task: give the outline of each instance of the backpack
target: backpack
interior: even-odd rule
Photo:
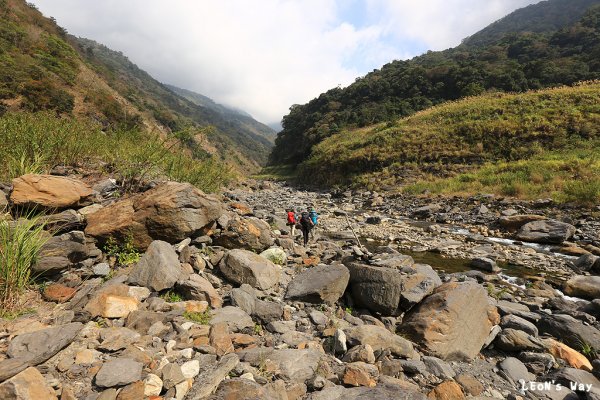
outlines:
[[[318,216],[317,212],[313,210],[313,211],[310,212],[309,215],[314,225],[317,225],[318,221]]]
[[[295,224],[296,222],[295,217],[295,213],[291,211],[287,213],[287,223],[290,224]]]
[[[311,219],[308,213],[305,212],[304,214],[303,212],[300,221],[301,225],[305,228],[309,228],[312,227],[313,224]]]

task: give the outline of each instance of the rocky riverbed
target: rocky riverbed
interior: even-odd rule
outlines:
[[[14,226],[20,209],[45,209],[44,224],[51,235],[33,268],[45,284],[24,294],[28,314],[0,321],[0,399],[122,400],[127,399],[477,399],[600,399],[600,362],[595,351],[600,348],[600,268],[596,220],[593,211],[557,207],[547,201],[524,203],[484,196],[470,199],[422,199],[363,192],[316,193],[269,182],[248,182],[214,197],[177,182],[152,182],[137,194],[117,195],[119,188],[107,177],[28,175],[0,187],[0,200],[10,212],[3,223]],[[304,209],[313,205],[322,216],[315,236],[306,248],[286,230],[285,208]]]

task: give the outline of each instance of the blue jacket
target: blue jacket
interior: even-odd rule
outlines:
[[[309,215],[314,225],[317,225],[318,221],[318,216],[317,212],[313,210],[314,211],[310,211]]]

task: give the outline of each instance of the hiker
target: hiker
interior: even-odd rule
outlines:
[[[309,216],[313,224],[313,226],[311,230],[310,231],[311,239],[315,240],[314,239],[314,233],[316,228],[318,224],[318,214],[313,206],[310,209]]]
[[[287,221],[286,225],[290,227],[291,233],[291,237],[294,238],[295,236],[295,230],[297,222],[296,215],[295,211],[292,209],[288,209],[287,212]]]
[[[300,220],[301,228],[303,234],[304,246],[306,246],[308,242],[309,238],[309,234],[314,224],[313,223],[310,217],[309,212],[305,211],[303,212],[302,212]]]

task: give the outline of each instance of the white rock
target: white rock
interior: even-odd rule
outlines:
[[[240,378],[245,379],[252,380],[250,381],[255,381],[253,374],[249,372],[246,373],[240,376]]]
[[[166,345],[165,347],[167,354],[170,354],[173,350],[176,345],[177,344],[175,340],[169,340]]]
[[[134,286],[130,286],[128,290],[128,295],[131,297],[135,298],[139,301],[141,302],[148,298],[149,297],[151,292],[148,288],[144,287]]]
[[[183,374],[183,376],[187,379],[192,379],[196,377],[199,373],[200,371],[200,364],[199,360],[191,360],[181,365],[181,370]]]
[[[160,377],[154,374],[148,374],[144,381],[145,386],[144,393],[145,396],[159,396],[162,390],[163,386],[163,382]]]
[[[186,395],[191,387],[193,382],[189,380],[185,380],[175,386],[176,394],[175,398],[178,400],[183,400]]]
[[[192,358],[194,354],[194,350],[191,348],[187,348],[179,351],[180,356],[186,359],[190,359]]]
[[[195,324],[193,322],[189,322],[189,321],[182,324],[181,323],[181,328],[187,331],[188,330],[192,328]]]

